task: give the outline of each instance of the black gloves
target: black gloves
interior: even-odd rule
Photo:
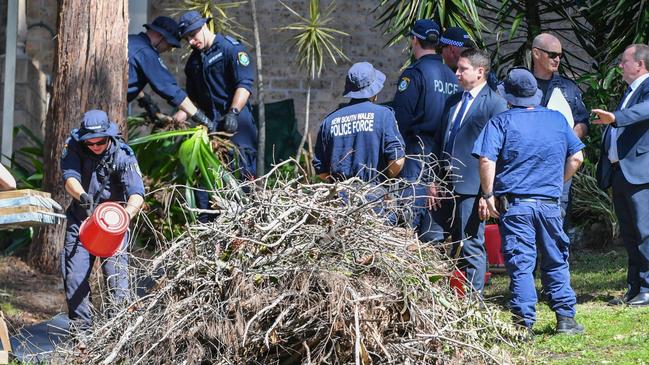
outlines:
[[[192,121],[198,124],[206,126],[208,128],[208,132],[212,133],[216,131],[216,122],[211,121],[202,111],[198,110],[197,111],[191,118]]]
[[[239,112],[236,108],[232,108],[224,117],[223,122],[223,128],[225,132],[229,133],[233,133],[237,131],[238,125],[238,120]]]
[[[161,113],[159,107],[156,105],[148,94],[144,94],[144,96],[140,98],[137,99],[138,103],[138,105],[146,110],[147,114],[149,117],[153,122],[157,121],[157,113]]]
[[[82,193],[79,198],[80,203],[81,207],[85,209],[87,216],[90,217],[95,208],[94,204],[93,197],[86,193]]]

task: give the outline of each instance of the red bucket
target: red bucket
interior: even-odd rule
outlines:
[[[120,247],[130,222],[130,217],[124,208],[119,204],[112,202],[104,202],[95,209],[92,215],[82,222],[79,232],[79,239],[82,244],[92,255],[105,258],[113,256]]]
[[[459,270],[454,270],[451,275],[450,280],[450,286],[453,290],[456,296],[461,298],[464,297],[467,287],[466,288],[467,281],[466,277],[463,271]],[[486,271],[484,279],[485,284],[487,284],[491,277],[491,273]]]
[[[505,267],[505,261],[502,254],[501,245],[501,237],[499,232],[499,228],[497,224],[488,224],[485,228],[485,246],[487,253],[487,259],[490,266],[501,267]]]

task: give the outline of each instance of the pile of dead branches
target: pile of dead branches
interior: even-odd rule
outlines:
[[[293,181],[251,185],[245,198],[230,199],[222,193],[214,205],[219,214],[214,222],[188,227],[186,234],[173,242],[160,254],[133,274],[156,278],[155,286],[110,317],[97,315],[92,331],[82,340],[87,347],[82,351],[60,350],[59,356],[65,363],[124,364],[204,363],[217,364],[282,364],[305,363],[344,364],[393,363],[397,364],[490,363],[509,362],[508,351],[518,342],[515,327],[496,318],[489,307],[476,298],[458,298],[448,284],[453,265],[434,248],[422,246],[410,230],[386,225],[386,216],[392,214],[400,204],[389,200],[391,185],[375,186],[352,180],[335,184],[303,184]]]

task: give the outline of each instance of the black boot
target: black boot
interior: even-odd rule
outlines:
[[[557,314],[556,316],[557,322],[556,328],[556,332],[562,334],[580,334],[584,332],[584,327],[576,322],[574,318],[562,316]]]

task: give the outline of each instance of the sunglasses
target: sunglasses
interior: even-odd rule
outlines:
[[[562,58],[563,54],[562,52],[554,52],[548,51],[544,49],[537,47],[533,47],[547,54],[550,59],[558,58],[556,57]]]
[[[107,144],[108,143],[108,139],[107,138],[96,142],[84,142],[84,145],[87,147],[99,146],[103,146]]]

